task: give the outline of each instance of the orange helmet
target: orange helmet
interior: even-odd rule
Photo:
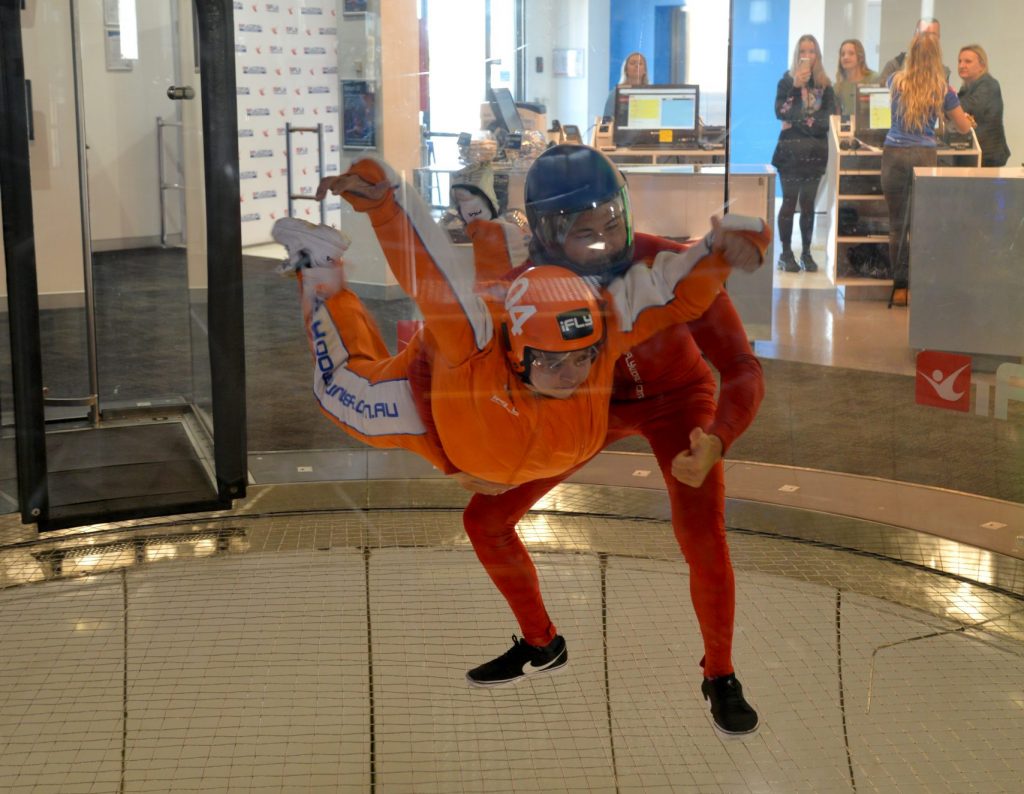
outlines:
[[[568,352],[586,349],[602,342],[605,334],[605,324],[598,295],[585,280],[568,269],[559,266],[544,265],[531,267],[516,278],[510,285],[505,297],[503,329],[508,348],[507,354],[513,370],[529,381],[530,350],[553,352]]]

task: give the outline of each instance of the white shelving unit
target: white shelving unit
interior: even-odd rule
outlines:
[[[888,245],[888,209],[881,187],[881,147],[862,147],[855,149],[840,149],[840,142],[844,137],[839,130],[840,117],[832,116],[829,133],[829,160],[826,175],[824,203],[829,220],[828,249],[829,253],[828,276],[842,291],[847,299],[862,300],[888,300],[892,287],[892,278],[875,278],[854,272],[849,259],[850,249],[863,244]],[[939,166],[980,166],[981,152],[972,130],[970,147],[964,149],[942,148],[938,150]]]

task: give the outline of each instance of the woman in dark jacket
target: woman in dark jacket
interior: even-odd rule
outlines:
[[[999,82],[988,72],[988,59],[985,50],[978,44],[970,44],[961,48],[958,60],[958,74],[964,82],[958,94],[962,108],[976,123],[975,131],[982,153],[982,165],[988,167],[1000,167],[1005,165],[1010,155],[1003,124],[1003,103]]]
[[[798,40],[791,69],[779,81],[775,103],[775,115],[784,123],[772,161],[779,174],[782,187],[782,202],[778,215],[778,226],[782,252],[778,266],[781,271],[798,272],[801,268],[812,273],[819,268],[809,252],[813,233],[815,197],[828,160],[827,137],[829,118],[835,111],[835,93],[821,63],[821,49],[815,37],[806,34]],[[794,214],[799,203],[802,252],[798,265],[792,250],[791,243]]]

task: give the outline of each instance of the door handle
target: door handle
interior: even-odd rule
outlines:
[[[26,105],[27,125],[28,141],[35,141],[33,114],[32,87],[30,79],[25,79]]]
[[[169,86],[167,90],[167,95],[170,100],[190,100],[194,98],[195,94],[194,89],[190,86]]]

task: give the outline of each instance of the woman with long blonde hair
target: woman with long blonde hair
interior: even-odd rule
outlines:
[[[814,218],[814,203],[820,181],[825,171],[828,157],[827,138],[830,117],[835,111],[835,94],[821,61],[821,49],[814,35],[804,35],[797,41],[791,67],[778,82],[775,104],[776,117],[783,123],[772,161],[779,174],[782,190],[782,201],[778,215],[779,240],[782,247],[778,268],[787,272],[818,271],[818,266],[811,254]],[[799,205],[802,253],[798,264],[791,246],[794,217]]]
[[[962,133],[968,132],[973,125],[961,107],[957,95],[946,80],[938,38],[928,33],[921,33],[912,40],[903,69],[890,77],[888,83],[891,93],[891,126],[884,143],[881,174],[882,187],[888,206],[890,226],[889,235],[890,258],[893,266],[893,289],[890,305],[907,305],[908,300],[910,253],[909,225],[911,216],[913,175],[914,168],[932,166],[937,163],[936,124],[942,114]]]
[[[644,86],[650,84],[646,57],[640,51],[633,51],[623,61],[621,69],[620,79],[617,86]],[[607,98],[604,113],[605,117],[609,118],[613,117],[616,89],[614,85]]]

